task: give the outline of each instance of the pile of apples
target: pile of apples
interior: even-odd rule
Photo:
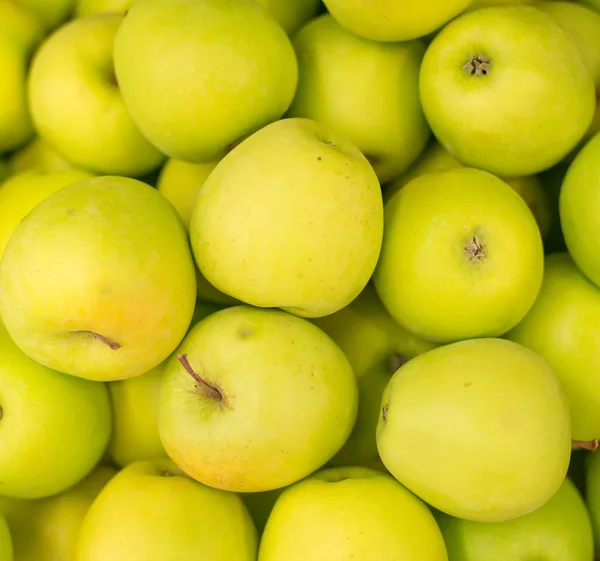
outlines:
[[[0,561],[592,561],[600,543],[600,323],[600,12],[600,1],[394,0],[0,0]]]

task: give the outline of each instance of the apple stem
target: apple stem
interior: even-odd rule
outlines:
[[[481,76],[487,76],[489,72],[491,65],[491,61],[484,56],[480,55],[479,56],[471,55],[471,57],[467,63],[463,67],[470,75]]]
[[[197,383],[205,393],[207,398],[223,403],[224,399],[222,394],[217,388],[210,385],[197,374],[192,367],[189,362],[186,354],[178,354],[178,360],[186,371]]]
[[[93,332],[91,332],[92,336],[100,341],[110,348],[112,350],[118,350],[121,346],[120,344],[110,340],[103,336],[97,333]]]
[[[572,439],[572,443],[573,445],[579,448],[594,452],[598,449],[599,443],[598,438],[590,441],[584,441]]]

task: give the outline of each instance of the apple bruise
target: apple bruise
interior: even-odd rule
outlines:
[[[486,57],[482,55],[471,55],[471,57],[467,63],[462,67],[467,71],[469,75],[474,76],[488,76],[491,66],[491,61]]]
[[[201,396],[219,403],[222,407],[229,408],[229,405],[226,398],[218,388],[208,383],[193,369],[188,360],[186,354],[179,354],[178,359],[185,370],[193,379],[196,383],[196,388],[200,396]]]

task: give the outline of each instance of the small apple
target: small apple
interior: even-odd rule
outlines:
[[[419,71],[425,48],[424,43],[417,40],[398,43],[386,43],[371,41],[357,36],[340,26],[331,15],[327,14],[308,22],[295,37],[294,44],[299,62],[299,84],[294,101],[288,113],[289,116],[310,118],[337,131],[353,141],[372,164],[381,182],[386,182],[404,172],[423,150],[431,133],[421,108],[419,98]]]
[[[544,253],[540,232],[533,215],[523,199],[507,184],[491,174],[471,168],[460,168],[455,170],[428,173],[411,180],[386,203],[383,247],[374,277],[374,284],[385,307],[396,321],[410,331],[432,341],[447,342],[484,336],[493,337],[503,335],[523,318],[535,301],[542,282]]]
[[[259,4],[263,6],[269,15],[277,21],[289,36],[293,36],[304,23],[316,16],[321,4],[320,0],[254,0]]]
[[[144,373],[159,365],[176,349],[189,327],[196,300],[195,269],[185,228],[175,209],[154,188],[134,179],[107,176],[81,181],[52,194],[33,209],[12,234],[0,264],[0,313],[11,336],[22,350],[33,359],[58,371],[93,380],[109,381],[128,378]]]
[[[124,14],[132,7],[136,0],[75,0],[75,17],[85,17],[96,14],[107,13],[119,13]]]
[[[197,265],[208,282],[226,294],[257,307],[278,307],[304,317],[319,317],[336,312],[351,302],[365,287],[374,270],[380,251],[383,232],[383,206],[380,186],[372,167],[357,147],[345,137],[310,119],[289,118],[268,125],[242,142],[222,159],[207,179],[199,193],[191,220],[190,238]]]
[[[114,76],[113,65],[113,41],[124,17],[118,14],[105,14],[71,21],[52,34],[37,52],[32,62],[28,86],[28,96],[34,123],[39,134],[61,154],[75,165],[100,173],[140,177],[159,166],[164,156],[142,136],[129,114]]]
[[[446,549],[440,530],[427,506],[389,475],[362,467],[343,467],[323,470],[285,490],[278,499],[267,522],[260,546],[258,561],[298,561],[323,559],[390,560],[448,561]]]
[[[245,505],[236,494],[210,488],[188,478],[168,459],[133,463],[120,471],[101,491],[84,518],[76,555],[76,561],[152,561],[205,559],[212,561],[256,561],[257,534]]]
[[[356,419],[358,392],[351,366],[340,348],[320,329],[308,321],[280,310],[262,310],[248,306],[235,306],[212,314],[194,326],[167,364],[161,387],[159,409],[159,428],[162,441],[169,456],[190,476],[207,485],[233,492],[262,492],[286,486],[307,476],[322,466],[336,454],[349,436]]]
[[[297,82],[297,61],[289,38],[277,22],[257,3],[246,0],[138,0],[129,11],[117,35],[115,45],[115,64],[116,76],[127,106],[134,120],[148,139],[169,157],[198,163],[213,160],[239,138],[280,118],[288,108],[293,98]]]
[[[543,359],[527,348],[507,340],[481,338],[446,345],[412,359],[394,374],[383,396],[377,434],[379,453],[388,470],[404,485],[436,509],[462,519],[483,522],[501,522],[522,516],[540,507],[555,494],[566,476],[571,452],[569,402],[558,377]]]
[[[506,178],[536,174],[556,164],[572,150],[585,134],[592,120],[595,108],[595,87],[589,71],[577,46],[549,15],[531,6],[521,5],[507,5],[482,8],[462,15],[447,25],[433,40],[424,57],[420,75],[420,92],[423,109],[435,136],[454,157],[466,165],[482,169]]]
[[[43,172],[61,171],[65,169],[72,169],[74,166],[60,154],[46,141],[39,137],[35,137],[19,150],[10,155],[9,164],[11,171],[15,174],[20,172],[33,170]]]
[[[10,338],[4,327],[0,322],[0,385],[2,392],[0,403],[0,426],[2,430],[2,446],[0,450],[0,496],[28,499],[42,498],[59,493],[77,483],[90,473],[101,457],[109,441],[111,431],[110,402],[105,384],[79,379],[53,371],[32,360],[22,353]]]

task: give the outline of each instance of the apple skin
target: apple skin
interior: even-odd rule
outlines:
[[[473,0],[392,0],[373,2],[369,0],[324,0],[324,3],[330,12],[342,26],[359,36],[376,41],[390,42],[405,41],[429,35],[441,27],[459,14],[469,6]]]
[[[487,172],[470,168],[463,168],[442,172],[429,173],[415,178],[398,191],[386,204],[383,248],[374,276],[374,284],[383,304],[394,319],[408,330],[424,338],[441,343],[486,336],[493,337],[503,335],[523,318],[535,301],[542,282],[544,257],[541,235],[532,213],[522,198],[504,182]]]
[[[9,161],[9,165],[13,174],[29,171],[49,172],[66,170],[76,167],[68,161],[60,154],[46,141],[39,137],[35,137],[19,150],[10,155]]]
[[[40,365],[23,354],[10,338],[4,327],[0,322],[0,383],[2,395],[0,427],[3,445],[0,451],[0,496],[27,499],[41,498],[59,493],[80,481],[94,468],[106,449],[111,434],[111,416],[109,396],[105,385],[64,375]]]
[[[33,120],[40,136],[48,141],[61,154],[75,165],[99,173],[138,177],[148,173],[160,165],[165,157],[143,137],[128,112],[119,89],[115,84],[113,70],[113,41],[124,17],[119,14],[104,14],[74,20],[63,26],[49,37],[37,52],[32,62],[28,86],[28,96]]]
[[[10,532],[8,526],[4,517],[0,515],[0,558],[4,561],[13,561],[13,553],[12,540]]]
[[[595,109],[595,88],[592,78],[580,52],[568,33],[562,30],[549,15],[532,6],[508,5],[483,8],[463,15],[448,24],[433,40],[424,57],[420,75],[420,94],[424,112],[437,139],[454,157],[466,165],[482,169],[506,178],[536,174],[556,164],[574,148],[584,135],[591,123]],[[472,74],[471,56],[484,56],[490,63],[485,75]]]
[[[347,138],[312,120],[299,118],[290,118],[275,122],[249,137],[225,156],[209,176],[199,193],[191,220],[190,237],[196,263],[206,279],[219,290],[243,302],[259,307],[278,307],[303,317],[321,317],[338,311],[351,302],[368,283],[378,259],[383,233],[383,208],[381,190],[375,172],[360,150]]]
[[[416,357],[400,368],[393,376],[383,396],[377,434],[379,453],[388,470],[404,485],[436,509],[455,517],[478,522],[501,522],[522,516],[540,507],[556,493],[567,473],[571,451],[570,417],[568,400],[558,377],[543,359],[527,348],[507,340],[481,338],[447,345]]]
[[[561,187],[559,199],[559,208],[561,225],[567,249],[578,267],[596,286],[600,287],[600,263],[596,257],[600,249],[600,238],[596,235],[600,228],[600,133],[596,133],[585,145],[575,158],[569,167]]]
[[[430,135],[430,130],[422,111],[419,99],[419,71],[425,48],[424,42],[418,40],[399,43],[380,43],[361,38],[341,27],[331,15],[326,14],[309,22],[295,36],[294,43],[299,63],[299,79],[297,93],[287,115],[312,119],[337,131],[353,141],[372,164],[381,183],[387,182],[405,171],[423,150]]]
[[[0,512],[6,516],[12,536],[15,561],[75,561],[76,546],[82,521],[87,511],[100,491],[116,473],[116,469],[106,466],[99,466],[82,481],[60,494],[43,499],[31,500],[23,500],[0,497]]]
[[[167,364],[161,387],[159,407],[159,428],[162,441],[168,454],[188,475],[207,485],[233,492],[262,492],[286,486],[307,476],[322,466],[338,452],[350,434],[357,416],[358,390],[351,366],[340,348],[321,330],[306,320],[279,310],[262,310],[248,306],[235,306],[212,314],[194,326]],[[179,358],[186,355],[190,367],[203,382],[196,381],[184,368]]]
[[[281,117],[291,104],[297,83],[298,71],[294,50],[286,33],[261,7],[251,0],[138,0],[128,13],[117,35],[115,46],[115,65],[116,75],[126,103],[135,121],[148,139],[169,157],[190,162],[211,161],[240,137],[257,130]]]
[[[188,478],[168,459],[134,463],[120,471],[97,496],[83,522],[75,561],[152,561],[206,559],[212,561],[255,561],[257,548],[257,534],[247,509],[237,495],[210,488]]]
[[[381,559],[418,559],[422,561],[448,561],[446,550],[440,530],[427,506],[389,475],[362,467],[342,467],[323,470],[285,490],[278,499],[267,522],[260,546],[258,561],[299,561],[309,559],[352,559],[358,561]]]
[[[75,0],[75,17],[85,17],[96,14],[107,13],[120,13],[124,14],[132,7],[136,0]]]
[[[23,219],[44,199],[63,188],[76,182],[92,178],[92,174],[81,170],[72,169],[47,173],[42,173],[35,171],[27,171],[13,175],[0,185],[0,262],[11,235]]]
[[[65,373],[93,380],[110,381],[132,377],[146,372],[159,365],[175,350],[188,330],[196,301],[195,269],[185,228],[177,212],[154,188],[134,179],[106,176],[79,182],[64,188],[45,199],[21,222],[11,237],[0,265],[0,313],[11,336],[24,352],[40,363]]]
[[[320,0],[254,0],[259,4],[263,6],[269,15],[277,21],[289,36],[294,36],[299,29],[308,21],[317,15],[321,4]]]
[[[554,496],[536,511],[511,521],[496,523],[486,523],[472,522],[450,517],[441,513],[434,513],[443,534],[448,552],[449,561],[526,561],[532,559],[542,559],[546,561],[592,561],[594,548],[591,523],[584,500],[571,480],[567,478]]]

